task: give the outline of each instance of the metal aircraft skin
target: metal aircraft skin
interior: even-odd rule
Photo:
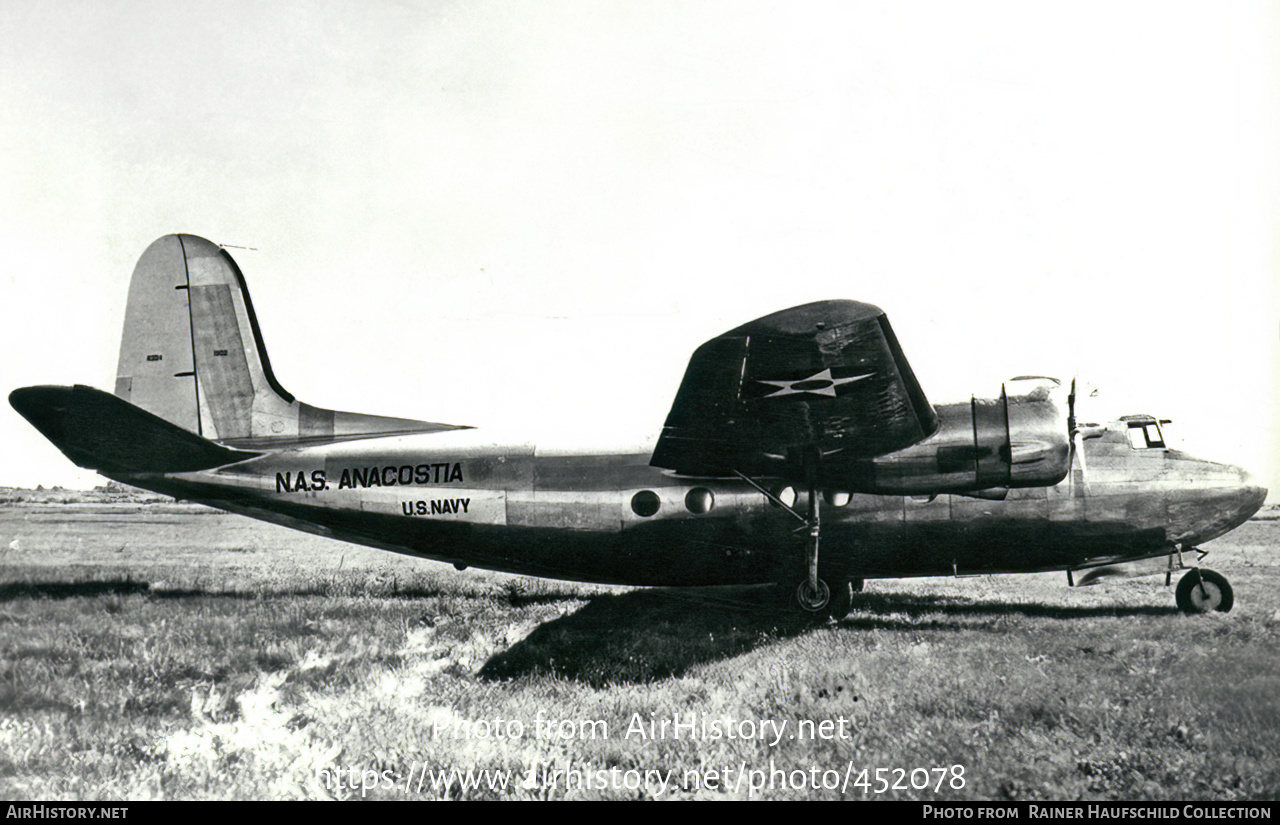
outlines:
[[[681,586],[783,583],[801,608],[817,614],[843,616],[864,579],[1062,571],[1077,585],[1117,570],[1185,573],[1176,600],[1185,612],[1229,611],[1234,597],[1224,577],[1196,566],[1199,545],[1236,528],[1258,510],[1267,494],[1240,468],[1201,460],[1165,447],[1157,418],[1134,415],[1100,427],[1074,420],[1074,389],[1049,378],[1013,378],[987,397],[936,407],[925,398],[882,311],[853,301],[827,301],[784,310],[711,339],[695,352],[653,453],[581,454],[545,451],[527,443],[498,443],[478,429],[318,409],[296,400],[274,379],[241,271],[224,249],[193,235],[168,235],[151,244],[139,261],[130,286],[115,394],[84,387],[28,387],[11,392],[10,403],[77,464],[124,483],[338,539],[442,561],[535,576],[615,584]]]

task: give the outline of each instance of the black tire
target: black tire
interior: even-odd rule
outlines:
[[[827,615],[834,620],[839,621],[846,617],[852,609],[854,593],[861,591],[861,580],[850,581],[846,580],[835,584],[832,588],[832,596],[826,611]]]
[[[816,591],[811,588],[807,578],[800,582],[794,591],[794,598],[797,605],[803,612],[816,615],[824,615],[832,600],[832,591],[829,585],[822,579],[818,579]]]
[[[1186,614],[1203,614],[1213,612],[1229,613],[1234,603],[1233,591],[1226,578],[1212,570],[1204,569],[1192,569],[1179,580],[1175,593],[1176,605]]]
[[[815,618],[831,618],[838,621],[848,615],[852,607],[854,594],[858,583],[847,580],[841,580],[831,583],[819,578],[819,594],[811,593],[807,579],[800,581],[789,588],[791,605],[802,614]]]

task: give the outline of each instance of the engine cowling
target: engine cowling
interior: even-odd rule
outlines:
[[[1053,378],[1016,378],[1002,385],[998,397],[936,407],[940,426],[932,436],[907,448],[868,460],[845,462],[834,456],[823,459],[822,481],[866,493],[911,495],[972,492],[1006,488],[1050,486],[1062,481],[1070,469],[1071,451],[1067,390]]]

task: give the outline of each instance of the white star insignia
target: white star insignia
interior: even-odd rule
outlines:
[[[870,373],[844,378],[833,378],[830,367],[808,377],[796,380],[786,381],[780,381],[756,379],[758,383],[774,386],[780,388],[763,398],[772,398],[788,396],[798,394],[807,394],[831,397],[837,397],[836,389],[841,386],[870,377]]]

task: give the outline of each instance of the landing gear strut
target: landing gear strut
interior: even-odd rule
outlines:
[[[1186,614],[1201,614],[1213,612],[1229,612],[1233,606],[1234,600],[1233,591],[1226,578],[1212,570],[1193,568],[1180,579],[1175,592],[1177,606]]]
[[[820,510],[820,497],[817,490],[817,469],[818,459],[816,451],[810,451],[806,456],[806,471],[808,491],[808,513],[806,521],[808,529],[808,539],[806,548],[807,570],[807,578],[797,592],[797,598],[803,608],[812,612],[823,611],[831,600],[831,592],[827,584],[820,579],[818,573],[818,558],[821,527]]]
[[[828,581],[819,576],[819,552],[821,529],[820,496],[817,483],[819,455],[815,449],[805,455],[805,470],[808,492],[807,516],[802,516],[793,509],[790,502],[785,502],[743,473],[735,471],[736,475],[766,496],[770,501],[786,510],[805,525],[799,529],[807,531],[806,554],[806,575],[797,583],[794,578],[781,584],[791,602],[806,614],[842,619],[852,608],[853,593],[862,591],[863,583],[861,579],[835,579]]]
[[[820,616],[827,616],[838,620],[844,618],[851,609],[854,589],[853,581],[844,579],[828,582],[819,577],[819,550],[821,527],[820,495],[817,484],[819,455],[815,449],[806,454],[805,465],[808,494],[808,511],[805,519],[808,535],[806,550],[807,575],[795,590],[795,601],[804,612]],[[861,581],[857,589],[861,589]]]

